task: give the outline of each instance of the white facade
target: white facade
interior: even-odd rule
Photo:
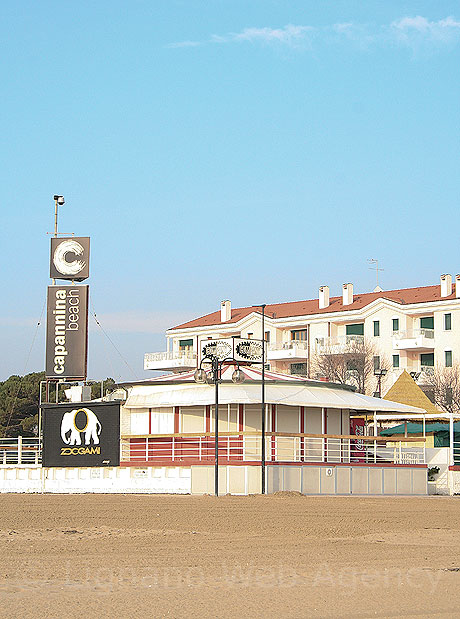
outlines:
[[[289,303],[267,306],[265,317],[265,337],[267,341],[267,359],[270,370],[315,378],[311,361],[313,356],[325,352],[342,353],[350,339],[364,338],[374,344],[379,356],[386,358],[392,367],[382,386],[384,392],[390,387],[403,370],[419,373],[418,382],[423,384],[424,378],[437,365],[446,366],[460,362],[460,277],[456,276],[454,286],[449,275],[443,275],[439,285],[404,290],[378,291],[359,295],[353,292],[353,284],[344,284],[341,297],[330,297],[327,285],[320,288],[318,299],[305,302],[306,312],[299,315],[298,303]],[[229,301],[225,301],[217,312],[214,324],[209,324],[209,316],[166,331],[168,351],[161,353],[146,353],[144,363],[145,369],[179,372],[195,368],[199,364],[201,341],[208,339],[237,336],[262,339],[262,320],[260,308],[240,308],[233,310]],[[232,318],[241,315],[239,321]],[[291,306],[293,315],[289,315]]]

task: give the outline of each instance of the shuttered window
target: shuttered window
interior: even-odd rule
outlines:
[[[452,318],[451,313],[449,313],[444,315],[444,329],[447,330],[451,330],[452,326]]]
[[[359,335],[363,336],[364,334],[364,323],[355,323],[357,324],[352,324],[346,325],[346,335]]]
[[[424,317],[420,318],[420,328],[423,329],[434,329],[434,318],[435,317],[432,316],[428,317]]]

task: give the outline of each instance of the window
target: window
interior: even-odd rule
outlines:
[[[422,367],[434,367],[434,353],[427,353],[423,354],[420,354],[420,362]]]
[[[247,339],[252,339],[253,335],[253,332],[248,332],[247,337]]]
[[[291,375],[297,375],[306,376],[307,374],[307,364],[305,363],[295,363],[290,365],[290,371]]]
[[[291,340],[304,341],[308,340],[307,339],[307,331],[306,329],[304,330],[297,330],[291,331]]]
[[[424,317],[420,318],[420,328],[423,329],[429,329],[433,330],[434,328],[434,318],[435,317],[432,316],[428,317]]]
[[[192,348],[193,346],[193,339],[186,339],[184,340],[179,340],[179,348],[180,350],[184,350],[186,348]]]
[[[395,369],[400,367],[400,358],[399,354],[395,354],[394,356],[393,354],[393,368],[395,368]]]
[[[399,320],[398,318],[394,318],[393,320],[392,318],[392,326],[393,332],[395,332],[399,331]]]
[[[452,351],[445,351],[445,367],[452,367]]]
[[[355,324],[352,324],[346,325],[346,334],[347,336],[352,335],[356,335],[363,336],[364,334],[364,323],[359,323]]]
[[[380,356],[374,356],[373,359],[373,364],[374,370],[379,370],[380,368]]]
[[[268,344],[270,341],[270,332],[268,331],[266,332],[265,333],[265,340]]]
[[[374,330],[374,336],[376,337],[380,336],[380,321],[375,321],[373,322]]]
[[[451,330],[452,326],[452,320],[451,313],[447,313],[449,314],[444,314],[444,330],[449,331]]]

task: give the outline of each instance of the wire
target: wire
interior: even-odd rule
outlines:
[[[25,377],[25,375],[30,358],[35,342],[37,336],[38,330],[41,324],[46,303],[46,297],[40,314],[40,317],[37,323],[30,347],[28,353],[23,372],[20,378],[18,385],[9,414],[7,423],[4,430],[5,432],[8,430],[10,423],[18,397],[22,383]]]
[[[93,307],[91,304],[91,313],[97,325],[98,325],[102,332],[111,344],[130,371],[135,380],[136,378],[136,374],[132,368],[123,356],[115,344],[103,328],[98,319],[93,309]]]

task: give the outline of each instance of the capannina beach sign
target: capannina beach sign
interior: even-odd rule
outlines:
[[[85,379],[87,363],[88,302],[88,293],[89,287],[86,285],[70,286],[48,286],[46,360],[46,374],[47,378]]]

